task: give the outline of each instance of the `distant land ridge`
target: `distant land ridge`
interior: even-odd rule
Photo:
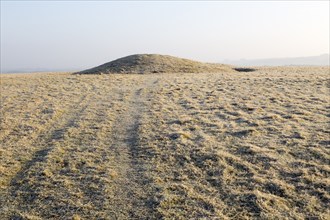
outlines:
[[[99,74],[122,73],[133,73],[137,74],[156,73],[191,73],[214,72],[230,72],[234,71],[230,65],[207,63],[205,63],[177,57],[167,55],[151,54],[136,54],[120,58],[115,60],[101,65],[96,67],[78,72],[75,74]]]
[[[244,66],[329,66],[329,54],[320,54],[322,55],[314,56],[297,57],[279,58],[255,59],[250,59],[230,60],[224,60],[222,63],[233,65]]]

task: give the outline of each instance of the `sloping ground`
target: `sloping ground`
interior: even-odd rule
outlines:
[[[255,72],[231,74],[227,73],[188,74],[110,75],[37,74],[25,75],[1,75],[0,180],[0,219],[329,219],[330,186],[329,117],[329,68],[293,68],[262,68]]]
[[[204,63],[176,57],[166,55],[148,54],[138,54],[121,58],[104,64],[93,68],[78,72],[78,74],[94,74],[125,73],[134,73],[138,74],[153,73],[197,73],[220,72],[233,72],[229,65],[216,64]]]

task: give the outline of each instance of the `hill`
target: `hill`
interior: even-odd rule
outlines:
[[[190,73],[213,72],[224,72],[233,71],[229,65],[217,64],[205,63],[171,56],[167,55],[149,54],[137,54],[124,57],[101,65],[96,67],[79,72],[76,74],[98,74],[121,73],[134,73],[138,74],[153,73]]]

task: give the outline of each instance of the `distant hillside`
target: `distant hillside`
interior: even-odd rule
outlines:
[[[204,63],[187,59],[179,58],[171,56],[166,55],[150,54],[135,54],[137,55],[132,55],[115,60],[96,67],[79,72],[76,73],[81,74],[102,74],[117,73],[135,73],[139,74],[152,73],[190,73],[213,72],[229,72],[233,71],[229,65],[217,64]]]
[[[321,54],[323,55],[315,56],[303,57],[283,58],[258,59],[252,60],[240,59],[242,60],[227,60],[223,61],[223,63],[242,66],[290,66],[294,65],[298,66],[302,65],[315,66],[328,66],[329,64],[329,54]]]
[[[0,74],[5,73],[29,73],[46,72],[72,72],[77,70],[79,68],[17,68],[15,69],[1,69]]]

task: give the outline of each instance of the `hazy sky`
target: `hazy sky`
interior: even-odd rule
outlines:
[[[329,1],[293,1],[287,2],[271,1],[217,1],[204,2],[190,1],[159,1],[155,2],[145,1],[135,2],[131,1],[119,2],[101,1],[97,2],[79,1],[66,2],[62,1],[51,1],[47,2],[35,1],[1,1],[1,67],[2,71],[25,68],[74,69],[80,69],[101,64],[123,56],[139,53],[155,53],[172,55],[204,61],[218,62],[224,59],[289,57],[318,55],[324,53],[329,53]]]

